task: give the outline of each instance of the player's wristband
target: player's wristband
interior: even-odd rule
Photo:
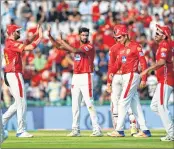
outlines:
[[[34,43],[31,44],[34,48],[35,49],[37,45]]]

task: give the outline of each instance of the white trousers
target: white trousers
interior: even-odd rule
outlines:
[[[9,85],[8,87],[11,93],[15,100],[14,102],[3,115],[2,120],[3,125],[5,125],[12,116],[17,112],[17,122],[18,126],[17,133],[21,133],[25,131],[26,131],[26,109],[27,111],[26,95],[24,89],[24,83],[23,78],[21,73],[6,73],[6,81],[7,81]]]
[[[71,91],[72,97],[72,110],[73,118],[72,129],[80,129],[80,113],[81,103],[82,97],[85,102],[90,115],[91,121],[92,121],[92,125],[94,130],[100,130],[100,127],[98,123],[98,120],[93,101],[93,73],[86,73],[82,74],[73,74],[72,83]]]
[[[118,118],[117,122],[116,131],[122,131],[124,130],[124,126],[126,115],[128,111],[130,108],[131,107],[133,113],[140,126],[140,129],[143,130],[148,130],[148,128],[146,126],[145,120],[140,103],[140,101],[137,90],[140,81],[140,77],[139,74],[135,73],[127,73],[129,74],[124,74],[120,76],[122,79],[121,86],[122,84],[122,89],[119,101],[118,102]],[[114,89],[113,90],[114,92]]]
[[[113,125],[115,129],[116,127],[118,115],[118,105],[119,101],[123,88],[123,75],[119,74],[115,74],[113,78],[112,85],[111,101],[111,110]],[[131,107],[128,110],[128,114],[132,116],[130,116],[130,121],[135,121],[135,117],[131,114],[133,114]]]
[[[172,92],[173,88],[170,86],[166,84],[162,84],[160,83],[158,84],[156,89],[151,103],[151,107],[152,111],[156,112],[158,115],[159,113],[159,115],[161,119],[163,124],[166,131],[169,136],[174,136],[174,123],[172,121],[171,114],[168,109],[168,102],[170,95]]]

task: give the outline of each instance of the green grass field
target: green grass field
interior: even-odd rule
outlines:
[[[9,132],[9,138],[2,144],[2,148],[174,148],[174,142],[162,142],[160,141],[160,137],[165,135],[165,132],[161,130],[153,130],[152,133],[153,137],[149,138],[135,138],[130,136],[130,132],[126,130],[126,137],[122,138],[115,138],[106,136],[107,131],[103,131],[104,135],[104,137],[89,137],[91,131],[81,131],[81,137],[66,137],[66,135],[70,132],[68,131],[38,131],[30,132],[35,135],[34,136],[33,138],[16,138],[15,136],[15,132]]]

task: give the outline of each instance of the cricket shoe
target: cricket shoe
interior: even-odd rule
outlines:
[[[137,124],[133,123],[131,125],[131,136],[133,136],[133,135],[138,133],[138,131],[136,127],[136,125]]]
[[[174,136],[170,136],[166,135],[168,136],[163,137],[162,136],[160,140],[163,141],[167,142],[174,141]]]
[[[8,131],[6,130],[5,129],[1,135],[1,138],[0,143],[4,143],[2,142],[5,141],[8,137]]]
[[[66,136],[70,137],[80,137],[81,135],[80,134],[80,130],[74,130],[76,129],[72,130],[73,131]]]
[[[151,132],[148,130],[143,130],[145,131],[140,131],[139,133],[132,135],[135,137],[144,138],[151,137]]]
[[[92,134],[89,136],[94,137],[102,137],[103,135],[101,131],[99,130],[94,130]]]
[[[113,132],[109,133],[107,133],[107,136],[114,137],[125,137],[124,131],[116,131],[114,130]]]
[[[23,138],[29,138],[33,137],[33,135],[25,131],[26,132],[18,133],[17,132],[16,137]]]

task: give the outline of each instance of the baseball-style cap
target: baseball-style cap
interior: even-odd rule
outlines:
[[[13,24],[11,25],[7,25],[7,34],[9,35],[16,31],[23,29],[21,28],[23,27]]]
[[[128,34],[128,30],[126,26],[127,25],[115,25],[114,30],[114,37],[119,37],[119,36]]]
[[[169,39],[171,35],[171,31],[169,27],[167,26],[161,26],[157,24],[156,25],[157,29],[161,30],[164,34],[165,35],[166,35]]]

